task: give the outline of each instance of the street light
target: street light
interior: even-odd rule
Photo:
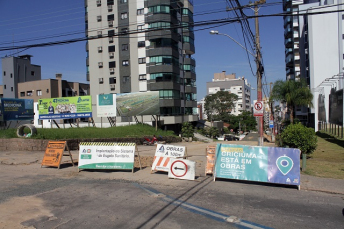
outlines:
[[[263,66],[262,65],[261,60],[259,41],[259,35],[256,39],[257,54],[254,54],[248,50],[247,49],[247,48],[242,45],[233,38],[227,34],[220,33],[216,30],[211,30],[210,33],[212,35],[222,35],[227,37],[231,39],[248,53],[254,57],[257,65],[257,101],[262,101],[262,85],[261,81],[262,77],[261,76],[264,70]],[[263,117],[258,117],[258,127],[259,133],[258,144],[259,146],[263,146]],[[256,34],[258,33],[257,30],[258,27],[256,23]]]
[[[245,50],[255,58],[256,58],[256,55],[251,52],[248,50],[233,38],[227,34],[220,33],[216,30],[211,30],[210,33],[212,35],[223,35],[231,39],[232,40],[242,48]]]

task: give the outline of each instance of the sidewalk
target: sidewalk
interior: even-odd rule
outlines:
[[[204,176],[205,167],[206,159],[206,147],[210,145],[215,145],[218,143],[232,144],[249,145],[256,145],[256,142],[250,141],[234,141],[232,142],[214,142],[210,143],[196,142],[191,142],[173,143],[173,145],[182,145],[187,147],[187,153],[190,160],[196,161],[197,164],[196,169],[196,175]],[[301,184],[300,186],[301,190],[313,191],[317,191],[329,193],[340,194],[344,195],[344,180],[326,178],[322,178],[305,175],[301,175]],[[27,165],[36,164],[40,165],[43,158],[44,152],[42,151],[26,152],[28,151],[2,151],[0,154],[0,165]],[[155,153],[156,146],[147,146],[139,145],[138,149],[140,156],[149,156],[153,157]],[[135,179],[141,179],[137,176],[145,176],[144,179],[155,179],[155,176],[148,176],[144,173],[149,173],[150,169],[146,169],[146,172],[135,173]],[[74,160],[77,161],[79,152],[77,151],[71,151]],[[264,146],[273,146],[273,143],[264,143]],[[70,161],[70,157],[64,157],[63,160],[66,161]],[[63,170],[69,168],[61,168]],[[25,168],[22,169],[25,171]]]

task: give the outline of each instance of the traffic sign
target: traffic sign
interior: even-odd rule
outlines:
[[[170,163],[168,177],[170,178],[183,179],[190,180],[194,180],[195,178],[195,162],[193,161],[181,159],[174,158],[170,158]]]
[[[274,122],[275,121],[271,120],[269,122],[269,128],[274,128]]]
[[[261,101],[257,101],[254,105],[254,116],[259,117],[259,116],[263,116],[264,113],[263,104]]]

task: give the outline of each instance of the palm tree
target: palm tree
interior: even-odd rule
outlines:
[[[313,103],[312,102],[313,98],[313,94],[305,83],[304,81],[297,81],[291,80],[285,81],[279,80],[275,82],[275,83],[272,90],[271,95],[272,100],[276,101],[280,101],[286,103],[290,114],[290,122],[293,123],[294,117],[294,107],[297,106],[306,106],[313,107]]]

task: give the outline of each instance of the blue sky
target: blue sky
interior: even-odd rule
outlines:
[[[84,17],[85,13],[83,0],[32,0],[28,1],[18,0],[5,1],[0,0],[0,48],[22,45],[65,40],[84,37],[85,28]],[[198,101],[206,95],[206,83],[211,81],[214,73],[225,71],[229,74],[234,72],[239,77],[243,76],[248,80],[252,87],[256,89],[256,78],[252,75],[246,51],[227,37],[219,35],[210,35],[209,30],[217,30],[222,33],[228,34],[244,46],[241,29],[239,22],[227,25],[218,25],[206,26],[215,28],[195,27],[195,42],[196,54],[192,57],[196,58],[197,94]],[[22,49],[7,51],[0,51],[0,58],[20,51],[19,55],[28,54],[33,56],[32,63],[42,66],[42,79],[55,78],[55,73],[62,73],[65,80],[72,81],[86,82],[86,60],[85,41],[72,44],[33,48],[20,52]],[[281,79],[285,79],[284,38],[283,17],[266,17],[259,20],[261,45],[265,71],[264,83],[269,83]],[[228,18],[234,18],[234,13],[226,12],[227,0],[194,0],[194,22]],[[282,0],[267,0],[267,3],[280,3],[278,4],[270,4],[260,9],[259,14],[262,15],[278,13],[282,12]],[[73,35],[51,38],[46,37],[72,33]],[[253,15],[253,10],[248,9],[244,11],[248,16]],[[256,68],[255,63],[251,57],[251,63],[254,74]],[[254,22],[251,18],[251,30],[255,32]],[[256,99],[256,90],[252,90],[252,99]],[[241,5],[246,5],[250,1],[240,0]],[[267,94],[270,86],[265,86]]]

